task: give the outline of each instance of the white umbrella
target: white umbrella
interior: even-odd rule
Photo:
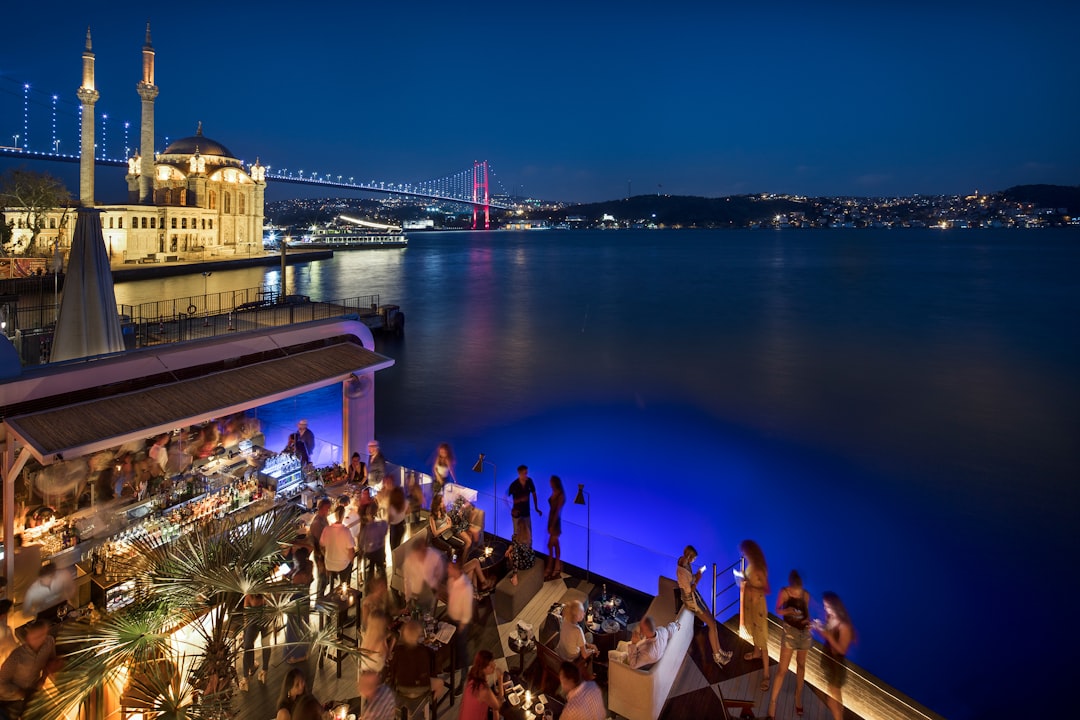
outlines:
[[[76,221],[63,294],[54,335],[51,362],[56,362],[111,353],[125,350],[115,298],[111,269],[105,248],[100,216],[101,211],[93,208],[79,208]]]

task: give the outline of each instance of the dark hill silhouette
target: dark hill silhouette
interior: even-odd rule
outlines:
[[[1055,209],[1064,208],[1072,215],[1080,214],[1080,186],[1068,186],[1040,184],[1015,186],[1002,191],[1001,195],[1006,199],[1016,202],[1032,203],[1038,207]]]
[[[620,220],[652,222],[665,225],[721,227],[726,226],[740,227],[755,222],[772,220],[777,214],[796,212],[811,212],[810,203],[778,198],[762,199],[760,195],[746,195],[712,198],[690,196],[640,195],[624,199],[570,206],[553,214],[551,219],[561,221],[570,216],[583,217],[586,222],[599,222],[606,213]]]

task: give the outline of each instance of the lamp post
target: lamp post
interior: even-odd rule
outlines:
[[[486,454],[480,453],[478,459],[472,468],[473,471],[479,473],[483,472],[485,460],[492,467],[493,471],[493,529],[492,534],[497,537],[497,502],[498,498],[497,477],[497,466],[489,460],[486,460]]]
[[[208,299],[207,294],[207,285],[208,277],[212,275],[212,272],[208,271],[203,271],[202,274],[204,281],[204,293],[203,302],[206,313],[204,316],[204,326],[209,325]]]
[[[586,581],[590,580],[591,531],[591,496],[589,492],[584,490],[584,484],[578,484],[578,490],[574,502],[575,505],[585,505],[587,512],[587,572]]]

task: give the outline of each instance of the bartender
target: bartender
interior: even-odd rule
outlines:
[[[49,562],[41,567],[38,578],[26,591],[23,609],[27,614],[55,616],[55,610],[63,601],[73,606],[76,604],[76,586],[70,573],[66,570],[58,570],[53,563]]]

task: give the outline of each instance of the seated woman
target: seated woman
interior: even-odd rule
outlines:
[[[518,535],[514,535],[506,552],[507,563],[512,584],[517,585],[519,572],[530,569],[535,562],[535,555],[531,543],[531,538],[522,537],[519,541]]]
[[[598,652],[597,646],[586,641],[585,635],[580,623],[584,621],[586,615],[581,601],[573,600],[565,605],[563,612],[563,619],[560,630],[557,651],[563,659],[577,664],[582,670],[585,677],[591,680],[592,674],[591,667],[592,659]]]
[[[468,559],[473,542],[473,536],[470,531],[470,526],[473,508],[467,501],[459,498],[446,510],[451,520],[455,537],[461,540],[463,547],[461,553],[462,558]]]
[[[455,532],[452,520],[445,510],[441,494],[433,497],[429,519],[429,532],[432,545],[440,550],[449,554],[461,552],[465,545]]]

